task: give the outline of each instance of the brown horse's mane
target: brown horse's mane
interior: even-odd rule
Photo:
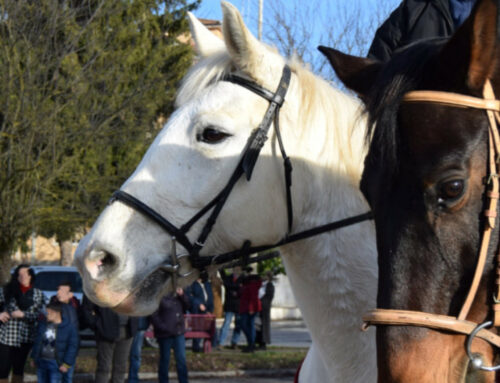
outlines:
[[[397,171],[398,157],[398,144],[399,140],[397,116],[400,104],[405,93],[420,88],[421,84],[427,82],[425,76],[428,71],[429,65],[433,65],[434,60],[447,39],[440,38],[414,43],[396,52],[391,61],[384,66],[366,98],[368,102],[366,106],[369,116],[369,122],[366,137],[366,142],[368,146],[373,139],[373,147],[377,147],[377,161],[383,161],[387,174],[392,174]]]

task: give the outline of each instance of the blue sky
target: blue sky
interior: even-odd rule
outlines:
[[[272,14],[284,17],[286,26],[291,26],[292,35],[299,41],[298,48],[301,57],[310,64],[315,72],[321,73],[326,77],[331,78],[331,69],[324,67],[325,60],[315,48],[319,45],[333,46],[341,50],[358,55],[366,55],[376,29],[390,13],[394,9],[398,6],[401,0],[264,0],[264,6],[263,41],[277,46],[284,55],[289,54],[279,41],[276,34],[278,24]],[[257,36],[258,4],[260,0],[229,0],[233,5],[238,8],[246,24],[255,36]],[[197,17],[218,20],[222,20],[222,14],[219,0],[202,0],[200,7],[193,12]],[[281,27],[279,30],[285,38],[281,41],[287,40],[285,29]],[[340,40],[336,37],[341,35],[344,37]],[[346,34],[345,28],[350,29]],[[352,28],[356,25],[357,29]]]
[[[222,13],[220,5],[222,1],[218,0],[202,0],[201,5],[194,13],[197,17],[210,19],[221,20],[222,18]],[[245,13],[249,14],[248,13],[249,8],[255,8],[255,11],[258,12],[258,0],[231,0],[230,2],[239,9],[245,19]],[[271,1],[273,0],[266,0]]]
[[[379,0],[322,0],[322,4],[342,2],[347,6],[354,6],[357,4],[361,4],[371,10],[376,7],[377,9],[384,8],[382,11],[382,16],[378,15],[378,17],[383,19],[387,16],[389,12],[397,7],[401,0],[383,0],[382,4]],[[230,0],[228,1],[238,8],[249,28],[256,33],[257,29],[256,20],[258,16],[258,4],[259,0]],[[222,20],[221,1],[219,0],[202,0],[201,4],[198,9],[193,12],[197,17],[218,20]],[[264,19],[266,15],[266,8],[276,2],[276,0],[263,0],[264,4]],[[283,4],[293,4],[295,1],[283,0]]]

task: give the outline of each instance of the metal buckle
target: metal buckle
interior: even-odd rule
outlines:
[[[171,274],[173,291],[175,292],[178,286],[178,278],[184,278],[188,277],[196,271],[194,269],[186,273],[180,273],[180,264],[179,260],[186,257],[189,257],[189,254],[177,255],[176,250],[176,238],[172,236],[171,256],[172,262],[171,264],[165,263],[158,268]]]
[[[487,321],[481,324],[480,324],[471,332],[467,338],[466,347],[466,351],[469,358],[471,362],[473,368],[477,370],[490,371],[496,371],[500,370],[500,365],[492,366],[487,366],[483,365],[483,361],[479,358],[473,355],[471,351],[471,347],[472,341],[479,331],[492,326],[493,322],[491,321]]]

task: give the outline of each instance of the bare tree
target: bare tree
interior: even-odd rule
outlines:
[[[363,56],[367,53],[369,46],[377,28],[397,5],[399,0],[384,1],[368,0],[335,0],[326,2],[321,0],[274,0],[267,3],[264,20],[265,29],[265,40],[274,45],[287,57],[297,55],[303,62],[308,63],[313,71],[327,78],[333,79],[333,73],[326,61],[317,50],[317,45],[324,45],[337,48],[347,53]]]

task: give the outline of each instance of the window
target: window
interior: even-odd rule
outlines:
[[[57,291],[59,285],[64,282],[68,282],[71,283],[73,292],[82,293],[82,281],[80,275],[76,272],[66,271],[62,272],[50,271],[42,271],[37,273],[35,277],[35,287],[41,290],[46,291]]]

